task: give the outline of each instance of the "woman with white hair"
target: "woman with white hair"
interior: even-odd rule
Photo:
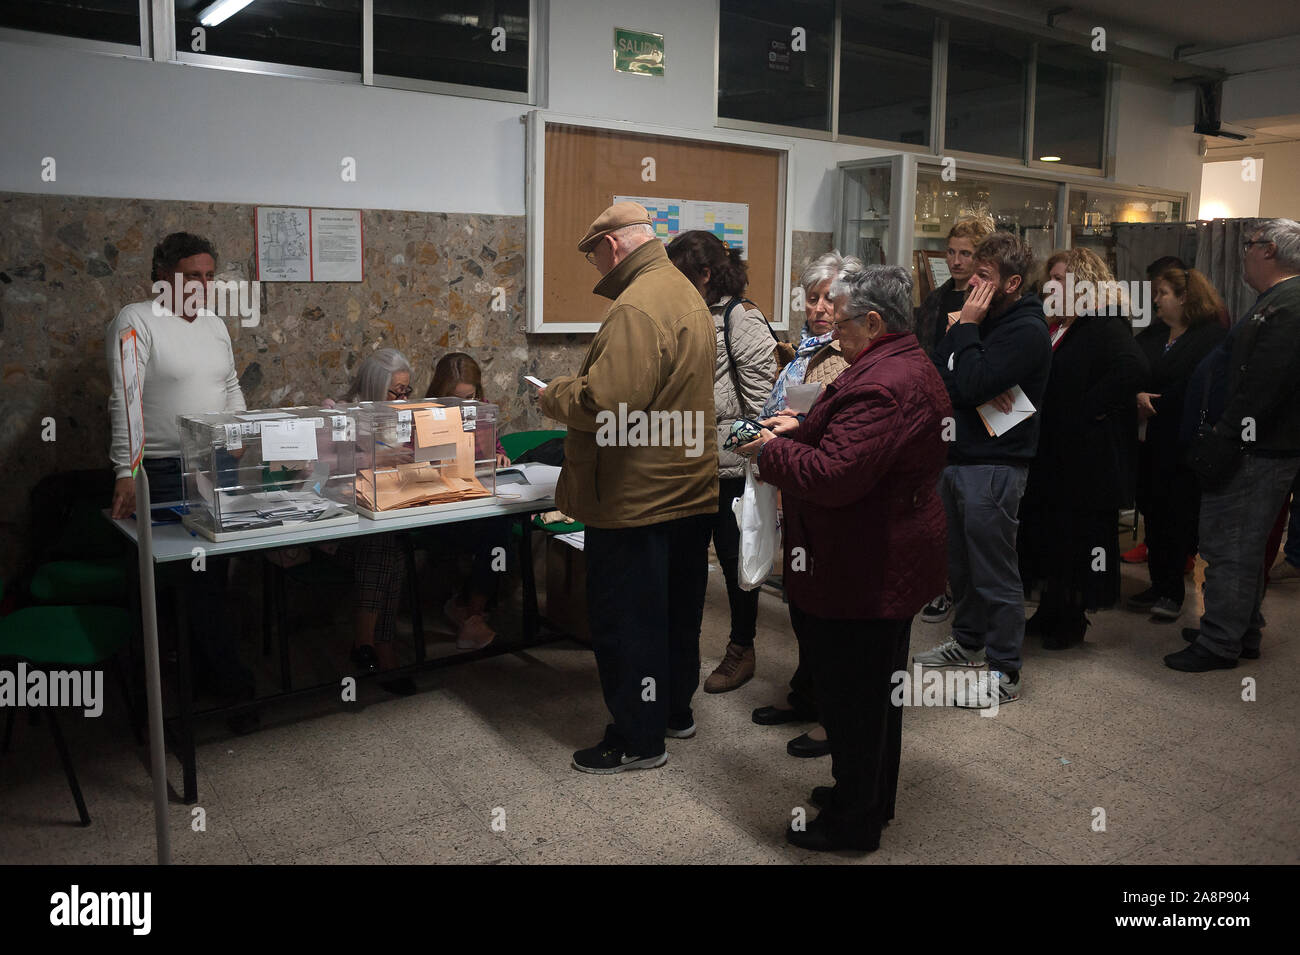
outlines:
[[[947,572],[944,510],[936,489],[947,457],[942,421],[953,412],[943,381],[912,331],[911,280],[907,270],[892,265],[841,273],[830,291],[835,305],[832,329],[848,367],[826,390],[802,421],[789,412],[767,420],[759,438],[739,450],[753,458],[761,479],[782,491],[786,516],[784,539],[785,583],[793,628],[812,672],[819,715],[828,735],[835,786],[814,788],[809,801],[823,811],[805,827],[786,830],[790,843],[812,850],[875,850],[883,827],[893,817],[901,748],[902,708],[893,704],[896,672],[905,670],[912,618],[944,583]]]
[[[767,418],[784,411],[787,406],[786,388],[791,385],[818,383],[825,387],[849,366],[832,326],[834,309],[830,295],[831,284],[838,278],[848,278],[862,271],[862,262],[855,257],[829,252],[819,257],[803,271],[800,282],[804,297],[805,325],[794,359],[783,368],[761,413]],[[787,706],[773,705],[756,708],[750,717],[758,725],[780,725],[793,722],[818,722],[818,713],[814,698],[811,673],[800,653],[800,663],[791,678]],[[824,728],[818,725],[788,742],[787,753],[802,758],[813,758],[828,755],[830,748]]]

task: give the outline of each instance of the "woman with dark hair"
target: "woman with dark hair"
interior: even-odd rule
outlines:
[[[730,249],[711,232],[696,230],[680,234],[666,247],[671,262],[697,286],[714,319],[716,338],[714,393],[718,447],[719,500],[713,531],[714,548],[726,582],[731,616],[729,643],[724,658],[704,683],[704,692],[717,693],[735,689],[751,679],[755,670],[754,642],[759,590],[743,591],[738,580],[740,533],[731,503],[744,492],[744,459],[722,447],[736,419],[758,417],[776,376],[775,338],[764,316],[754,304],[743,299],[748,280],[747,267],[737,249]]]
[[[443,552],[473,553],[472,570],[458,593],[452,595],[444,605],[444,614],[457,629],[457,648],[462,649],[481,649],[492,642],[496,634],[486,620],[487,611],[497,597],[499,573],[494,567],[494,554],[510,554],[511,518],[499,516],[466,523],[460,522],[427,529],[424,537],[431,538]],[[463,352],[446,353],[436,364],[425,399],[452,397],[464,400],[485,401],[481,367],[473,357]],[[496,447],[497,467],[507,467],[511,462],[498,440]]]
[[[1136,399],[1138,414],[1145,427],[1139,453],[1138,506],[1144,516],[1151,587],[1127,600],[1127,609],[1170,621],[1179,618],[1185,593],[1185,563],[1196,538],[1200,496],[1198,480],[1185,462],[1185,449],[1180,440],[1180,427],[1189,380],[1198,363],[1227,336],[1217,320],[1224,303],[1204,275],[1194,269],[1171,268],[1158,275],[1153,286],[1153,297],[1160,323],[1136,339],[1151,368]]]

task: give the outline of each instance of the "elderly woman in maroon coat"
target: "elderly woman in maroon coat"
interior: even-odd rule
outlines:
[[[837,281],[830,292],[836,307],[834,331],[850,367],[829,385],[802,422],[788,413],[768,420],[761,437],[741,450],[755,457],[760,479],[782,490],[784,505],[785,584],[793,626],[809,655],[821,714],[831,746],[834,787],[816,787],[810,801],[823,811],[802,830],[791,828],[786,836],[793,845],[820,850],[878,848],[882,828],[893,815],[901,744],[901,710],[890,703],[894,672],[905,670],[911,619],[946,582],[945,514],[936,490],[946,457],[942,420],[953,412],[941,379],[912,332],[911,279],[900,267],[872,267]]]

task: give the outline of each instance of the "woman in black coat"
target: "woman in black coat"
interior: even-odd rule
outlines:
[[[1052,319],[1053,362],[1041,413],[1043,418],[1038,452],[1030,470],[1022,508],[1022,565],[1034,568],[1045,584],[1039,608],[1026,625],[1026,632],[1041,634],[1045,649],[1063,649],[1081,642],[1089,624],[1084,610],[1113,605],[1119,598],[1118,512],[1123,499],[1122,445],[1136,394],[1147,375],[1146,362],[1124,318],[1107,314],[1104,302],[1091,314],[1074,315],[1073,303],[1065,303],[1064,313]],[[1076,249],[1050,260],[1050,277],[1059,282],[1072,267],[1076,284],[1083,280],[1099,283],[1112,279],[1102,260],[1088,250]]]
[[[1199,362],[1227,335],[1216,319],[1224,305],[1202,272],[1172,268],[1164,272],[1153,282],[1153,296],[1160,322],[1138,338],[1151,370],[1137,397],[1138,415],[1146,425],[1139,453],[1138,504],[1145,520],[1151,587],[1127,600],[1127,609],[1172,621],[1179,617],[1185,594],[1185,565],[1196,538],[1200,497],[1199,484],[1185,462],[1185,447],[1180,440],[1180,426],[1189,379]]]

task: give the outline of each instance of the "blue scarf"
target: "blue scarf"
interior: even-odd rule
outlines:
[[[796,356],[780,373],[771,394],[762,408],[762,417],[767,418],[771,417],[787,407],[786,390],[788,386],[802,383],[811,357],[832,339],[833,330],[818,337],[806,337],[801,340],[796,351]]]

